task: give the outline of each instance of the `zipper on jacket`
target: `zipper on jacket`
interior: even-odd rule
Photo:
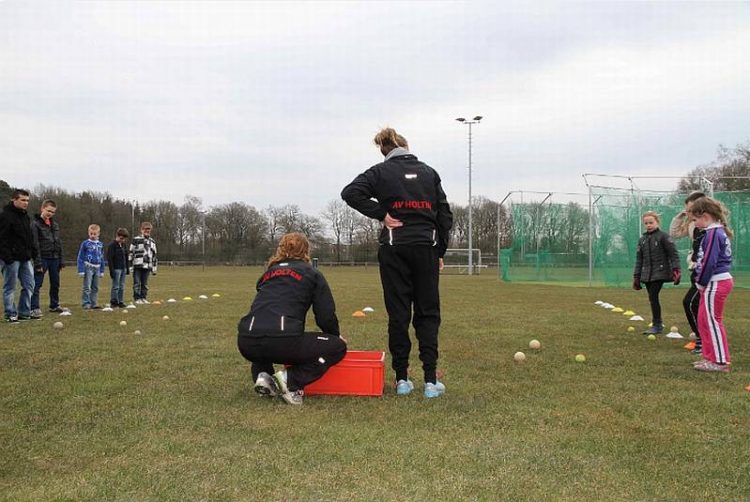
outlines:
[[[393,245],[393,230],[389,228],[388,230],[389,234],[389,245]]]
[[[433,247],[437,245],[436,236],[436,229],[433,229],[432,239],[433,241]]]
[[[284,331],[284,316],[281,316],[281,331]]]
[[[254,315],[251,319],[250,326],[249,324],[248,332],[252,331],[252,329],[254,322]]]

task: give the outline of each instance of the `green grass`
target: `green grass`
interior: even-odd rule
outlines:
[[[496,276],[444,276],[441,285],[443,312],[440,362],[449,391],[443,398],[427,400],[421,395],[421,373],[415,347],[411,365],[418,391],[407,397],[397,397],[389,387],[382,398],[308,397],[300,409],[253,394],[247,365],[236,349],[235,324],[248,309],[259,268],[180,268],[163,270],[152,282],[151,299],[193,296],[193,303],[142,307],[129,313],[83,312],[76,306],[80,281],[67,269],[63,277],[63,301],[75,311],[72,317],[47,316],[40,322],[0,326],[0,498],[6,500],[80,499],[345,500],[654,500],[748,500],[750,493],[750,393],[743,388],[750,383],[750,290],[737,290],[731,295],[726,315],[735,370],[727,376],[694,372],[684,342],[662,339],[650,343],[640,334],[626,334],[627,318],[592,305],[599,298],[648,316],[647,294],[625,290],[498,283]],[[336,297],[343,332],[353,349],[386,350],[386,320],[377,268],[360,269],[324,269]],[[682,289],[662,292],[666,323],[689,333],[681,308]],[[369,304],[377,310],[365,319],[352,318],[350,313]],[[511,356],[520,349],[527,353],[527,362],[516,365]],[[538,353],[526,348],[532,337],[544,344]],[[221,299],[197,300],[198,294],[222,293]],[[51,329],[58,318],[66,324],[62,332]],[[574,363],[576,353],[587,355],[587,363]]]

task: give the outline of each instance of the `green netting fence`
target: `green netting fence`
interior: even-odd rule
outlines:
[[[642,233],[641,217],[644,212],[654,210],[661,216],[661,229],[667,232],[672,218],[684,208],[685,193],[604,187],[590,187],[590,194],[524,193],[519,197],[506,198],[506,211],[510,218],[508,229],[511,237],[504,240],[509,246],[499,250],[500,273],[504,281],[519,281],[569,283],[630,287],[637,243]],[[713,196],[724,203],[730,211],[730,226],[735,232],[732,240],[733,272],[736,287],[750,287],[750,192],[715,192]],[[676,240],[683,270],[690,243],[688,238]]]

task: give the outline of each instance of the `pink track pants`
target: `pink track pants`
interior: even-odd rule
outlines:
[[[701,293],[698,317],[698,327],[701,334],[703,358],[718,364],[725,364],[730,362],[730,357],[726,331],[723,321],[724,308],[727,298],[733,287],[733,278],[716,281],[711,281]]]

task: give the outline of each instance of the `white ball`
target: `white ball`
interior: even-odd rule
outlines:
[[[58,321],[53,324],[53,328],[58,329],[62,329],[64,326],[62,322]]]
[[[524,353],[519,351],[514,354],[514,361],[519,362],[523,362],[526,358],[525,354]]]
[[[140,330],[135,330],[134,333],[134,335],[140,335],[142,334]]]
[[[121,313],[124,314],[128,314],[128,310],[124,309],[121,309]]]
[[[538,340],[534,339],[529,342],[529,348],[535,350],[540,349],[541,345],[541,344]]]
[[[120,321],[120,326],[125,327],[123,326],[127,326],[127,322],[124,320]]]
[[[672,326],[670,329],[671,332],[675,332],[675,333],[679,331],[677,326]]]
[[[169,316],[165,315],[164,315],[162,319],[164,320],[168,320],[170,319]]]

